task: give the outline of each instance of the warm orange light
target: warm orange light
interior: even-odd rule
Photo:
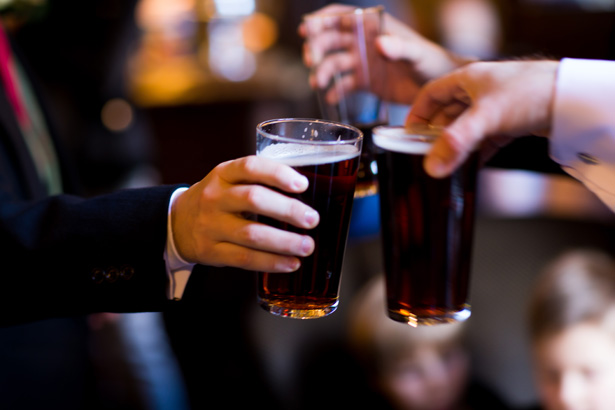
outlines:
[[[242,26],[244,46],[249,50],[255,52],[261,52],[273,46],[277,40],[278,36],[278,27],[276,22],[270,17],[264,13],[256,12],[245,19]]]
[[[187,15],[192,14],[195,7],[195,0],[175,0],[171,2],[164,0],[140,0],[136,9],[136,20],[139,27],[145,29],[157,26],[163,26],[168,23],[183,18]]]

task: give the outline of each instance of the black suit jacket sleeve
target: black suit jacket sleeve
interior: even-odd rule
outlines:
[[[33,201],[14,200],[10,192],[0,187],[0,239],[2,258],[0,262],[0,326],[45,318],[102,311],[115,312],[154,311],[163,310],[169,302],[166,297],[167,278],[163,254],[165,245],[168,204],[171,193],[177,187],[167,186],[122,191],[89,199],[66,195],[55,196]]]

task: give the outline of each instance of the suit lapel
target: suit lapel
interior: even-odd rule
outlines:
[[[19,61],[21,66],[29,80],[29,84],[34,94],[50,137],[54,147],[59,164],[64,192],[72,194],[81,194],[82,188],[78,176],[77,170],[69,153],[67,152],[63,142],[57,132],[58,128],[53,116],[51,116],[48,109],[53,102],[40,86],[40,80],[30,68],[28,60],[14,42],[11,42],[13,53]],[[14,118],[12,122],[18,127],[17,123]],[[8,105],[8,99],[4,96],[5,101]],[[25,143],[22,138],[22,144],[25,148]],[[33,165],[31,157],[29,162]],[[21,132],[18,128],[16,132]]]

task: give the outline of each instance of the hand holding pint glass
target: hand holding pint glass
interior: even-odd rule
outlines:
[[[302,31],[306,39],[306,60],[312,70],[310,81],[316,92],[322,116],[325,119],[352,125],[360,129],[365,134],[355,196],[360,197],[377,194],[377,169],[371,141],[371,131],[373,127],[387,123],[387,111],[385,105],[373,90],[384,88],[381,84],[386,80],[381,67],[384,63],[383,56],[376,50],[375,39],[381,34],[384,8],[380,6],[367,8],[336,7],[303,16]]]
[[[476,177],[478,166],[478,154],[474,152],[460,168],[447,178],[437,179],[427,175],[423,166],[424,156],[430,150],[439,129],[416,125],[414,130],[401,127],[376,127],[373,134],[378,158],[383,255],[385,267],[388,316],[393,319],[413,326],[462,321],[470,316],[468,293],[473,234]]]
[[[323,317],[337,310],[340,278],[362,145],[362,133],[356,128],[343,124],[311,119],[281,119],[262,122],[257,127],[257,156],[268,158],[290,166],[308,178],[309,186],[307,190],[295,196],[320,214],[320,223],[312,230],[300,229],[285,223],[259,216],[259,221],[281,229],[309,235],[314,239],[315,247],[312,255],[302,258],[300,267],[296,272],[282,274],[269,272],[260,272],[258,276],[258,296],[260,305],[266,310],[278,316],[305,319]]]

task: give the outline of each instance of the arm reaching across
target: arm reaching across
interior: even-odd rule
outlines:
[[[465,159],[468,153],[484,142],[494,142],[499,145],[519,136],[531,134],[548,137],[550,156],[569,174],[582,182],[611,209],[615,211],[615,190],[612,182],[615,177],[615,118],[612,114],[615,106],[615,62],[603,60],[565,59],[561,61],[518,61],[470,64],[426,85],[418,95],[406,123],[429,123],[446,126],[425,160],[426,171],[435,177],[446,177]]]
[[[169,274],[163,255],[169,232],[168,225],[169,200],[180,187],[175,185],[123,190],[91,198],[82,198],[70,195],[57,195],[34,200],[16,199],[18,184],[12,184],[13,175],[0,160],[0,240],[4,248],[3,296],[0,300],[0,327],[45,318],[97,312],[128,312],[164,310],[175,299],[181,298],[181,290],[169,289]],[[311,254],[315,245],[310,237],[276,229],[250,220],[245,214],[263,214],[309,230],[320,222],[317,213],[299,201],[284,195],[305,191],[308,181],[291,168],[262,158],[246,157],[220,164],[203,179],[179,195],[171,205],[171,233],[179,257],[188,263],[280,272],[288,272],[299,268],[299,257]]]
[[[408,116],[407,123],[422,123],[447,126],[425,159],[426,171],[434,177],[443,177],[448,175],[462,163],[471,151],[475,150],[487,137],[502,142],[511,138],[530,134],[547,135],[551,126],[553,103],[558,61],[542,60],[537,61],[485,62],[475,63],[465,66],[429,83],[420,91]]]

